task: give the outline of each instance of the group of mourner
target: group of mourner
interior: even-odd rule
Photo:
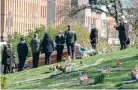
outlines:
[[[19,62],[18,64],[12,64],[15,63],[15,59],[14,51],[12,49],[12,45],[10,44],[4,46],[4,48],[2,58],[2,64],[4,67],[3,74],[14,72],[13,69],[13,68],[17,68],[19,70],[17,71],[22,71],[28,54],[28,48],[27,43],[26,43],[24,38],[22,37],[21,36],[20,41],[17,46],[17,50]],[[45,33],[45,35],[42,41],[39,40],[38,34],[34,34],[34,38],[31,40],[30,45],[32,52],[33,61],[32,59],[33,67],[33,68],[37,68],[38,66],[40,52],[43,53],[45,53],[45,65],[49,65],[51,60],[51,55],[54,50],[55,50],[54,43],[53,39],[52,39],[48,33]],[[77,39],[76,33],[71,28],[69,24],[67,27],[67,31],[65,31],[64,36],[61,30],[55,38],[57,54],[57,63],[62,61],[62,54],[64,49],[65,43],[66,43],[68,54],[73,60],[75,57],[74,55],[75,43]],[[127,44],[129,44],[130,43],[128,35],[128,28],[129,28],[127,23],[122,20],[119,25],[115,27],[118,31],[119,33],[119,37],[121,48],[121,50],[127,48]],[[97,42],[98,44],[98,31],[94,25],[92,25],[92,27],[90,35],[90,40],[92,47],[92,49],[96,50]]]

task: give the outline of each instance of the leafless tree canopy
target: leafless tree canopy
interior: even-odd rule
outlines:
[[[97,11],[104,12],[107,14],[112,15],[114,18],[115,16],[116,21],[118,22],[119,17],[118,13],[122,13],[122,4],[120,0],[99,0],[97,3],[97,4],[88,5],[90,4],[79,6],[78,5],[78,0],[71,0],[71,9],[69,4],[65,5],[67,6],[62,6],[62,8],[60,8],[58,12],[57,11],[58,17],[59,19],[63,17],[65,18],[63,19],[67,19],[72,18],[79,12],[87,8],[90,8]],[[100,8],[101,5],[105,5],[108,11],[104,11],[104,10]]]

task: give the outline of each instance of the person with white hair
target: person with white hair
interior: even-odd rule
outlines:
[[[116,28],[117,31],[118,29],[119,34],[119,38],[121,47],[120,50],[126,49],[127,48],[127,44],[131,43],[130,42],[129,39],[128,35],[129,37],[128,33],[129,29],[129,23],[128,25],[127,21],[124,16],[122,16],[119,24]]]

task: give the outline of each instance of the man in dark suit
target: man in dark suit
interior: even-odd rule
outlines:
[[[90,32],[90,37],[92,48],[92,49],[96,50],[96,46],[98,42],[98,30],[93,26],[95,25],[92,25],[91,34]]]
[[[129,39],[128,34],[129,29],[129,25],[126,20],[122,20],[124,19],[120,20],[119,26],[116,27],[116,31],[117,29],[119,33],[119,38],[121,47],[120,50],[126,49],[127,47],[127,43]],[[129,44],[129,43],[128,42],[128,44]]]
[[[77,39],[76,34],[76,32],[72,30],[71,31],[70,25],[68,25],[68,29],[65,33],[64,35],[66,42],[68,52],[68,56],[69,54],[72,58],[73,60],[74,58],[74,53],[75,43]]]

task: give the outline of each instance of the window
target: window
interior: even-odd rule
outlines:
[[[41,5],[41,17],[43,17],[43,14],[42,16],[43,12],[42,14],[43,10],[43,7]]]
[[[43,18],[45,18],[45,6],[43,6]]]

